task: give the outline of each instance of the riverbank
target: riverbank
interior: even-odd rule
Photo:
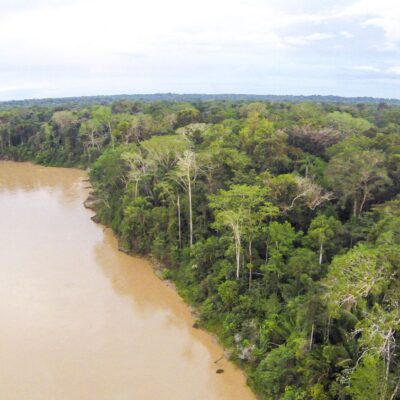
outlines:
[[[214,361],[216,365],[216,373],[221,374],[226,371],[223,367],[226,362],[233,362],[243,373],[246,377],[246,374],[241,365],[230,360],[231,351],[225,344],[221,342],[218,332],[217,325],[212,326],[200,325],[199,320],[200,313],[196,305],[190,302],[179,289],[165,265],[164,265],[151,254],[144,255],[140,255],[128,250],[121,245],[120,239],[116,236],[118,250],[134,259],[138,258],[145,261],[149,266],[157,278],[159,278],[167,287],[171,289],[184,300],[193,321],[192,326],[195,329],[203,331],[211,337],[213,342],[223,348],[221,355]],[[93,212],[95,214],[90,218],[96,223],[110,231],[112,231],[110,227],[101,222],[96,213],[96,205],[100,204],[93,191],[90,185],[87,199],[83,203],[85,208]]]

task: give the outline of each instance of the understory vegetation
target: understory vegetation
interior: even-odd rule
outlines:
[[[28,160],[47,165],[89,167],[95,198],[93,202],[99,221],[112,227],[125,251],[151,255],[165,267],[164,276],[174,280],[182,296],[198,308],[200,325],[216,333],[231,353],[231,357],[246,370],[250,385],[262,399],[312,400],[394,400],[400,397],[400,107],[382,104],[353,104],[225,101],[167,102],[147,102],[120,100],[107,105],[16,108],[0,111],[0,154],[3,159]]]

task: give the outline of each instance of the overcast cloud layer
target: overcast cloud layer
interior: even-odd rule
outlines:
[[[147,0],[0,0],[0,100],[39,97],[103,94],[168,92],[196,93],[310,94],[330,94],[350,96],[400,97],[400,4],[397,0]]]

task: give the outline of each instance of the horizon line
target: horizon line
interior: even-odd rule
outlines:
[[[188,92],[151,92],[147,93],[127,93],[105,94],[80,95],[64,96],[40,97],[35,97],[20,99],[16,99],[0,100],[0,104],[9,103],[17,103],[33,101],[66,100],[82,98],[82,99],[101,98],[126,97],[139,97],[162,96],[194,96],[192,97],[201,96],[215,97],[232,96],[241,96],[253,98],[271,97],[282,98],[298,97],[303,98],[310,98],[314,97],[327,98],[336,98],[349,100],[366,99],[378,101],[380,100],[389,101],[400,101],[400,98],[392,97],[359,96],[355,95],[351,96],[346,96],[331,94],[323,95],[325,94],[312,94],[308,95],[302,94],[263,94],[228,92],[215,93],[197,92],[192,93]]]

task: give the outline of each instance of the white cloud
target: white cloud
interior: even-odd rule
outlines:
[[[72,61],[83,61],[96,55],[103,55],[113,53],[136,53],[167,52],[187,47],[202,51],[214,51],[226,46],[266,46],[273,49],[285,48],[288,42],[293,45],[297,43],[302,44],[330,38],[330,34],[320,32],[304,35],[294,35],[286,41],[284,31],[299,24],[319,22],[321,18],[316,14],[292,13],[283,7],[278,7],[260,0],[204,0],[200,2],[177,0],[149,0],[145,2],[137,0],[86,0],[50,3],[44,0],[36,0],[37,7],[0,19],[0,44],[13,48],[11,55],[23,54],[27,51],[30,56],[38,55],[41,60],[45,52],[51,51],[53,56],[63,59],[76,55]]]
[[[364,17],[365,19],[363,25],[366,26],[373,26],[379,28],[384,32],[386,38],[385,49],[392,50],[397,48],[400,43],[400,9],[398,0],[358,0],[346,8],[338,15],[342,17]]]
[[[355,66],[347,69],[357,74],[358,76],[363,77],[369,76],[373,78],[378,80],[387,79],[394,81],[398,81],[400,74],[400,65],[394,65],[382,67],[378,67],[373,65],[362,65],[358,66]]]
[[[392,73],[396,75],[400,75],[400,65],[398,66],[394,66],[388,69],[390,70],[387,70],[391,73]]]
[[[291,45],[307,45],[313,42],[327,40],[331,39],[335,37],[335,35],[328,33],[314,32],[314,33],[307,35],[289,36],[285,38],[285,42]]]
[[[366,65],[362,66],[357,66],[350,68],[355,71],[368,72],[380,72],[381,70],[381,69],[374,66],[369,65]]]
[[[347,31],[340,31],[339,34],[343,37],[347,39],[351,39],[355,37],[356,36],[352,33]]]

